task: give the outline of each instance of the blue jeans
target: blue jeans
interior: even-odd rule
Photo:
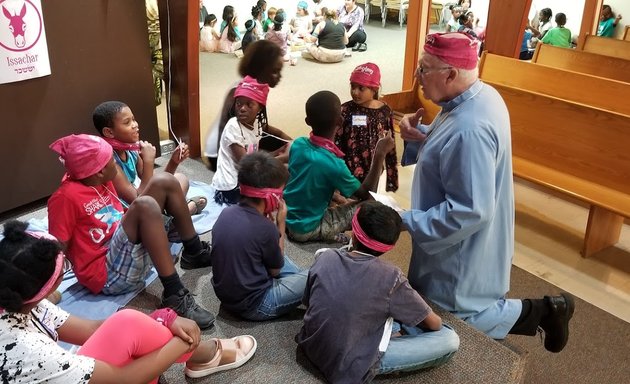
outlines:
[[[410,327],[394,322],[392,333],[397,332],[401,328],[406,333],[402,336],[391,338],[385,352],[380,361],[380,365],[377,371],[377,375],[403,371],[413,371],[441,365],[449,360],[458,349],[459,345],[459,337],[452,328],[445,324],[437,331],[424,331],[417,327]]]
[[[262,321],[276,318],[289,312],[301,304],[302,299],[306,285],[308,274],[308,269],[302,270],[285,255],[284,258],[284,265],[280,271],[279,275],[273,279],[273,284],[266,292],[263,299],[257,308],[248,312],[240,314],[243,318],[254,321]]]

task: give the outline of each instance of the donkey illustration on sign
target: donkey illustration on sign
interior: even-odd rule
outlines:
[[[23,6],[18,14],[12,15],[3,5],[2,8],[4,16],[9,19],[9,29],[14,37],[16,47],[22,48],[26,45],[26,41],[24,36],[27,25],[24,21],[24,17],[26,14],[26,3],[24,3]]]

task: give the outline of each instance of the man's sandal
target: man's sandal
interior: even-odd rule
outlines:
[[[191,216],[194,215],[200,214],[207,204],[207,198],[204,196],[193,196],[195,197],[188,198],[186,202],[188,206],[191,202],[195,204],[195,210],[191,212]],[[190,210],[190,205],[189,208]]]
[[[240,367],[248,361],[254,354],[257,348],[257,343],[254,337],[249,335],[243,335],[228,339],[215,339],[217,346],[217,351],[215,355],[209,362],[200,364],[186,363],[185,375],[192,378],[198,378],[210,375],[219,372]]]

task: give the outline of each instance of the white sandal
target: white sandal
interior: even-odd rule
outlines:
[[[257,341],[253,336],[247,335],[243,335],[228,339],[215,339],[217,346],[217,351],[214,356],[209,362],[200,364],[186,363],[185,375],[192,378],[198,378],[207,376],[211,374],[226,370],[237,368],[246,363],[254,354],[257,348]]]

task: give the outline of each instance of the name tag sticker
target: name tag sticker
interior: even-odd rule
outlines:
[[[352,118],[352,125],[355,126],[367,126],[367,116],[365,115],[353,115]]]

